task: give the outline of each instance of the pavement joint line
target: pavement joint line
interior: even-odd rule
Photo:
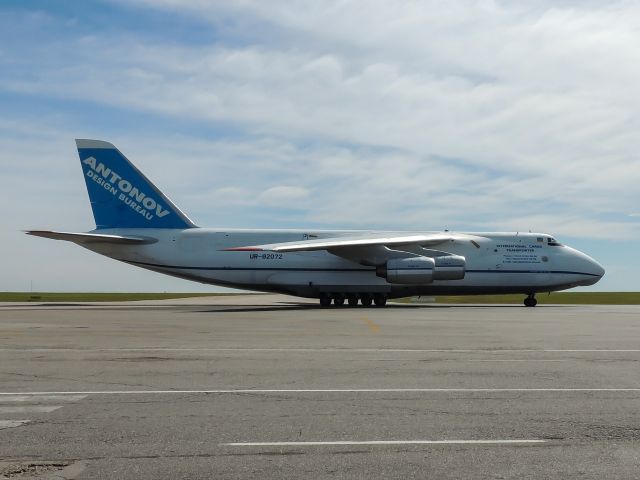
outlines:
[[[640,388],[632,387],[628,388],[390,388],[382,389],[378,388],[344,389],[220,389],[166,390],[115,390],[93,391],[73,391],[13,392],[0,392],[0,400],[5,396],[27,395],[32,396],[61,395],[135,395],[158,394],[267,394],[290,393],[484,393],[532,393],[541,392],[572,393],[619,392],[640,392]]]
[[[323,348],[303,347],[281,348],[243,348],[239,347],[219,348],[209,348],[203,347],[197,348],[156,347],[120,348],[13,348],[0,348],[0,352],[105,352],[169,351],[182,352],[195,351],[227,352],[232,351],[245,352],[325,352],[329,353],[342,352],[368,353],[377,352],[400,353],[639,353],[640,349],[405,349],[383,348]]]
[[[241,442],[221,443],[220,446],[242,447],[295,446],[329,446],[352,445],[449,445],[472,444],[489,445],[512,444],[534,444],[547,443],[547,440],[539,439],[507,439],[483,440],[386,440],[364,441],[315,441],[275,442]]]

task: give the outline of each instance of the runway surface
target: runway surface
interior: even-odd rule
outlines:
[[[523,478],[638,479],[640,474],[640,306],[539,306],[533,309],[516,306],[392,305],[387,308],[324,309],[289,297],[265,295],[110,304],[54,305],[0,304],[0,476],[54,478],[452,478]]]

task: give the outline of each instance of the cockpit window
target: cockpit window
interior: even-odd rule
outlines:
[[[548,240],[548,245],[551,246],[562,246],[562,244],[560,243],[554,238],[549,237],[547,240]]]

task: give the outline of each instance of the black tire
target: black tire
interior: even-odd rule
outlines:
[[[338,295],[334,297],[333,300],[334,305],[338,307],[342,307],[343,306],[345,302],[345,298],[343,296],[339,295]]]
[[[386,295],[382,294],[375,294],[373,298],[374,304],[375,302],[376,307],[385,307],[386,305],[387,299]]]
[[[537,304],[537,300],[534,298],[536,297],[526,297],[524,301],[524,305],[527,307],[535,307]]]
[[[320,305],[320,306],[324,308],[329,307],[331,304],[331,297],[325,294],[324,294],[319,297]]]
[[[373,300],[372,296],[368,294],[365,294],[361,296],[361,302],[364,307],[370,307],[372,304]]]
[[[358,300],[357,296],[353,295],[349,295],[348,297],[347,295],[347,300],[349,307],[356,307],[358,304]]]

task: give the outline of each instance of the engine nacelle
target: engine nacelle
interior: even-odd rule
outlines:
[[[464,279],[465,273],[466,261],[464,257],[457,255],[443,255],[445,256],[429,257],[421,256],[417,257],[393,259],[388,260],[385,265],[381,266],[376,269],[376,275],[386,279],[389,283],[410,284],[424,284],[431,283],[435,280],[455,280]]]
[[[419,257],[392,259],[388,260],[385,265],[377,268],[376,275],[386,279],[389,283],[412,284],[423,284],[430,283],[434,280],[434,275],[435,262],[433,258],[425,257]]]
[[[434,280],[456,280],[463,279],[465,276],[466,258],[458,255],[449,255],[445,256],[434,257],[435,267],[433,277]]]

